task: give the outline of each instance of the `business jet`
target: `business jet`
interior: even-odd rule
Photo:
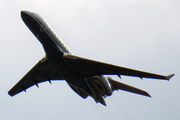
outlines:
[[[85,99],[90,96],[94,99],[96,103],[100,103],[106,106],[105,100],[104,100],[107,96],[111,96],[115,90],[122,90],[150,97],[152,97],[145,91],[137,88],[112,79],[111,77],[107,77],[103,75],[118,75],[121,79],[121,75],[137,77],[141,78],[149,78],[156,79],[169,80],[174,74],[167,75],[167,76],[155,74],[123,67],[84,58],[72,54],[72,53],[50,27],[45,21],[39,14],[27,11],[21,11],[21,15],[22,19],[26,25],[40,42],[42,45],[46,54],[23,78],[8,91],[9,96],[13,96],[29,88],[35,84],[39,88],[38,83],[49,81],[50,83],[54,80],[65,80],[70,87],[80,96]]]

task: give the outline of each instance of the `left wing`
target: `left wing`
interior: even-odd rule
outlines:
[[[34,85],[36,85],[38,88],[38,83],[40,83],[45,81],[49,81],[51,84],[51,80],[58,80],[56,79],[60,80],[63,79],[55,70],[46,57],[45,57],[37,63],[21,80],[12,88],[11,87],[11,91],[10,89],[8,93],[10,96],[13,96],[19,93],[19,92],[26,91],[26,89]]]
[[[163,79],[168,80],[175,74],[167,75],[169,76],[160,75],[152,73],[136,70],[119,66],[114,65],[100,62],[88,59],[83,58],[73,55],[68,54],[64,54],[63,56],[65,60],[73,70],[77,72],[77,74],[81,77],[88,77],[98,75],[118,75],[120,78],[120,75],[134,76],[135,77],[146,78]]]

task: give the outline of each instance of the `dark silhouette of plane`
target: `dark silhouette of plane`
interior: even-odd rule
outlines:
[[[122,75],[138,77],[143,78],[147,78],[162,79],[169,80],[174,74],[169,75],[167,76],[136,70],[131,69],[106,63],[104,63],[84,58],[73,55],[72,53],[44,20],[41,16],[36,13],[25,11],[21,11],[21,16],[23,20],[26,25],[41,43],[45,51],[46,55],[11,89],[8,93],[11,97],[21,92],[34,85],[38,87],[38,83],[49,81],[51,84],[51,80],[65,80],[70,87],[79,95],[83,98],[90,96],[98,103],[99,102],[106,106],[104,98],[107,96],[111,96],[114,91],[119,89],[150,97],[150,95],[145,91],[125,84],[114,80],[110,77],[103,76],[105,75],[116,75],[120,77]]]

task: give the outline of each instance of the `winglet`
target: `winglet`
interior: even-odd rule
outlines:
[[[171,74],[166,76],[165,76],[167,80],[171,80],[169,79],[175,75],[176,74]]]

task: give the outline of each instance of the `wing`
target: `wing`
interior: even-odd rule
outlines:
[[[8,93],[10,96],[13,96],[20,92],[25,91],[26,91],[26,89],[34,85],[36,85],[38,88],[38,83],[45,82],[43,81],[47,81],[51,82],[51,80],[58,80],[56,79],[60,80],[64,78],[60,77],[48,60],[45,56],[44,58],[39,61],[23,78],[12,88],[11,87],[11,91],[10,89]]]
[[[137,77],[144,78],[164,79],[168,80],[175,74],[167,75],[169,76],[160,75],[152,73],[145,72],[143,71],[135,70],[128,68],[123,67],[109,64],[96,61],[88,59],[83,58],[76,56],[68,54],[64,54],[63,56],[65,60],[73,70],[77,72],[77,74],[81,77],[88,77],[98,75],[118,75],[120,78],[120,75],[124,75]]]
[[[118,89],[122,90],[134,93],[146,96],[151,97],[146,91],[142,90],[132,86],[119,82],[112,79],[110,79],[108,78],[109,81],[111,85],[112,90],[114,91],[115,90],[120,90]]]

